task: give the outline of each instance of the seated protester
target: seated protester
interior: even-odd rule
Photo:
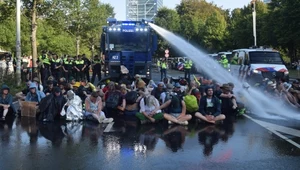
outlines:
[[[48,121],[52,122],[56,119],[60,119],[60,114],[63,108],[63,107],[67,101],[62,94],[60,89],[59,87],[55,87],[52,93],[41,100],[39,107],[40,113],[38,117],[40,121],[48,122]]]
[[[186,89],[186,94],[189,95],[191,95],[191,93],[193,89],[197,89],[198,87],[195,81],[191,81],[189,85],[187,91]]]
[[[81,86],[83,85],[79,86],[77,90],[77,95],[82,99],[80,100],[85,101],[85,99],[89,96],[88,93],[87,89],[83,86]]]
[[[222,87],[220,87],[222,90],[222,92],[219,98],[222,100],[222,99],[227,98],[231,99],[232,104],[232,108],[233,110],[237,109],[237,104],[235,96],[234,96],[232,91],[232,87],[229,86],[229,84],[223,84]]]
[[[140,90],[139,92],[135,91],[131,91],[126,94],[125,97],[126,105],[124,113],[127,116],[131,116],[136,115],[136,114],[139,110],[139,104],[141,100],[144,96],[144,92]]]
[[[81,85],[80,86],[80,82],[76,82],[76,83],[72,85],[73,84],[69,84],[71,85],[71,88],[76,95],[78,95],[78,89]]]
[[[13,104],[13,98],[11,94],[8,92],[10,92],[10,88],[6,85],[2,85],[0,96],[0,120],[5,120],[5,116],[6,118],[7,114],[11,114],[16,113],[16,110]]]
[[[218,99],[222,93],[222,91],[220,87],[222,86],[218,83],[215,84],[214,94]]]
[[[33,82],[36,83],[37,86],[39,91],[43,91],[44,89],[42,85],[41,86],[39,78],[35,77],[34,79],[33,77]]]
[[[67,101],[63,108],[61,112],[61,116],[66,116],[66,120],[69,121],[75,121],[82,120],[83,118],[82,100],[81,100],[79,96],[77,96],[72,90],[68,90],[70,91],[67,91]]]
[[[200,92],[199,89],[193,89],[191,93],[191,95],[195,96],[197,100],[198,106],[200,103],[201,97],[202,97]]]
[[[155,113],[151,113],[157,108],[159,108],[159,103],[157,99],[152,95],[150,95],[149,91],[146,89],[144,93],[145,95],[145,97],[141,99],[140,103],[140,112],[136,113],[136,117],[141,121],[141,124],[145,124],[149,122],[150,122],[154,123],[159,121],[163,119],[164,118],[163,114],[161,110],[157,110]]]
[[[175,123],[178,124],[184,125],[188,125],[188,119],[189,121],[192,117],[191,115],[187,114],[186,113],[186,106],[183,100],[183,99],[176,95],[176,93],[172,92],[172,84],[167,84],[167,88],[168,90],[166,94],[165,101],[165,103],[159,107],[158,107],[150,114],[155,114],[158,110],[167,109],[167,113],[164,114],[164,118],[167,119],[169,124]]]
[[[294,107],[296,108],[300,108],[300,106],[298,102],[297,101],[296,97],[294,96],[290,93],[292,86],[292,85],[286,82],[285,83],[281,83],[279,86],[279,90],[278,88],[281,98],[283,98],[285,102],[289,104],[289,105]]]
[[[97,92],[93,92],[90,96],[85,99],[85,108],[86,106],[85,116],[91,116],[95,119],[100,123],[109,123],[113,122],[113,118],[107,118],[102,110],[103,107],[101,98],[99,97]]]
[[[166,92],[161,93],[160,98],[159,99],[160,103],[165,103],[167,98],[166,98],[168,94],[172,93],[174,89],[174,86],[171,84],[166,84]],[[173,93],[176,95],[179,97],[181,96],[177,95],[177,93]]]
[[[178,96],[182,98],[184,96],[184,92],[181,90],[181,85],[179,83],[175,83],[175,86],[174,91]]]
[[[233,94],[231,94],[231,88],[227,85],[229,84],[223,84],[221,88],[222,90],[222,94],[221,94],[219,99],[222,101],[221,104],[221,110],[222,112],[226,117],[231,116],[229,115],[235,116],[237,109],[237,104],[233,102],[237,100]]]
[[[25,101],[40,103],[41,101],[45,96],[44,92],[37,90],[37,87],[35,83],[31,83],[29,87],[29,91],[26,96]]]
[[[137,84],[136,89],[133,89],[139,91],[140,90],[144,90],[145,86],[146,88],[146,83],[141,79],[140,79]]]
[[[130,93],[130,89],[127,89],[126,85],[125,84],[121,84],[120,87],[121,94],[125,96],[129,91]]]
[[[96,87],[91,83],[86,80],[83,80],[81,83],[82,87],[83,85],[84,87],[87,91],[88,94],[92,94],[91,93],[96,91]]]
[[[117,91],[117,88],[114,82],[110,82],[108,85],[108,90],[105,94],[104,98],[105,102],[105,113],[107,113],[107,117],[115,117],[116,115],[120,113],[120,111],[124,111],[126,106],[126,101],[124,97],[118,89]]]
[[[153,88],[155,89],[151,92],[151,96],[152,94],[156,99],[160,100],[160,97],[163,92],[166,92],[166,88],[165,90],[164,85],[161,81],[160,84],[159,82],[156,88]]]
[[[278,98],[278,95],[276,91],[276,83],[273,82],[273,81],[269,81],[268,80],[267,85],[264,91],[265,95],[269,96],[271,98]]]
[[[59,88],[61,89],[62,93],[64,96],[67,95],[67,89],[66,91],[67,83],[68,82],[62,82],[60,83],[59,84]]]
[[[29,91],[30,84],[33,83],[31,81],[27,81],[26,84],[26,88],[24,89],[20,92],[19,92],[15,95],[18,100],[25,100],[26,96]]]
[[[57,80],[52,76],[51,75],[48,79],[48,80],[53,82],[53,86],[56,87],[58,84]]]
[[[45,94],[48,95],[52,94],[52,93],[54,86],[53,81],[51,80],[49,80],[45,83],[47,83],[47,86],[44,91]]]
[[[212,87],[208,87],[206,90],[206,96],[203,96],[201,99],[199,107],[199,112],[197,112],[195,113],[195,117],[200,119],[206,122],[215,124],[218,121],[223,120],[225,119],[225,115],[221,114],[221,104],[219,99],[213,95],[213,89]]]

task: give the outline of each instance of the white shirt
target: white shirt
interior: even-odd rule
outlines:
[[[155,111],[156,106],[159,106],[159,102],[155,97],[155,106],[150,106],[150,107],[146,105],[145,104],[144,97],[142,100],[141,98],[140,105],[140,110],[141,114],[143,112],[147,112],[145,113],[150,114],[154,109]],[[156,112],[156,113],[160,113],[163,111],[159,110],[157,111]]]

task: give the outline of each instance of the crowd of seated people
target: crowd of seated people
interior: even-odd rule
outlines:
[[[76,81],[71,77],[67,82],[65,78],[55,80],[52,76],[47,80],[45,88],[41,85],[39,79],[35,78],[31,81],[26,82],[26,88],[15,95],[21,101],[32,102],[36,104],[37,110],[37,119],[41,121],[53,121],[59,119],[64,119],[68,121],[78,121],[87,118],[100,123],[109,123],[116,119],[126,116],[130,116],[135,117],[141,124],[152,123],[156,123],[164,119],[170,124],[188,125],[192,119],[213,124],[220,122],[227,118],[234,117],[245,112],[243,104],[242,98],[235,95],[233,91],[235,87],[233,83],[220,84],[211,80],[192,81],[188,84],[182,84],[178,82],[174,84],[169,83],[169,79],[164,79],[164,82],[158,82],[157,84],[151,80],[147,85],[138,74],[133,82],[123,79],[118,83],[107,80],[103,85],[97,87],[91,83],[86,81]],[[298,81],[295,81],[291,84],[284,82],[275,82],[265,79],[259,86],[267,96],[277,99],[281,99],[284,104],[299,108],[300,95],[300,86]],[[13,98],[9,91],[9,87],[3,85],[1,89],[0,104],[0,117],[3,121],[8,114],[17,112],[12,103]],[[247,83],[244,88],[247,89],[250,87]]]

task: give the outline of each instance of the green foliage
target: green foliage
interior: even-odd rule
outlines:
[[[88,0],[84,1],[78,0],[36,0],[37,4],[37,43],[38,51],[47,50],[61,55],[65,54],[74,55],[76,54],[76,38],[80,38],[80,53],[84,53],[90,56],[92,47],[93,45],[97,51],[99,45],[102,26],[106,24],[106,19],[110,16],[114,17],[114,9],[108,4],[104,4],[97,0]],[[5,1],[0,4],[0,49],[2,49],[15,52],[16,31],[15,8],[15,1]],[[21,32],[22,54],[31,55],[31,22],[33,2],[35,0],[22,0],[22,5]]]

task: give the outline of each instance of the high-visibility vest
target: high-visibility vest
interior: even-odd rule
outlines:
[[[77,65],[83,65],[84,64],[84,60],[76,60],[75,63]]]
[[[224,68],[228,68],[228,61],[225,57],[225,59],[221,59],[220,63],[222,64]]]
[[[42,54],[39,58],[40,60],[43,64],[45,64],[50,65],[50,61],[47,54],[45,54],[45,58],[44,59]]]
[[[66,60],[65,62],[64,60],[64,64],[67,65],[72,65],[74,63],[71,61]]]
[[[191,69],[192,65],[192,61],[186,61],[184,64],[185,69]]]
[[[62,61],[59,59],[55,60],[52,60],[52,62],[56,63],[60,63]]]
[[[100,60],[94,60],[94,64],[101,64],[102,61]]]
[[[164,69],[168,68],[167,67],[166,63],[164,62],[161,63],[161,68]]]
[[[157,61],[157,65],[159,68],[161,64],[159,60]]]

